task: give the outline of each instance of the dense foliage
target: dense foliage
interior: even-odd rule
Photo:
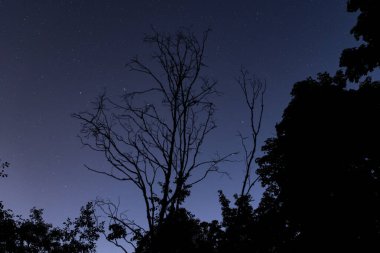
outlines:
[[[358,81],[360,77],[364,76],[369,72],[380,66],[380,35],[378,25],[380,22],[380,1],[376,0],[348,0],[347,9],[350,12],[360,12],[358,16],[357,22],[351,31],[357,40],[362,42],[361,46],[345,49],[342,54],[340,61],[341,66],[346,67],[346,74],[351,81]]]
[[[308,252],[311,246],[322,251],[327,248],[336,250],[353,249],[358,252],[370,248],[380,250],[378,242],[380,238],[380,178],[380,145],[380,122],[378,118],[380,114],[380,84],[369,80],[363,82],[358,90],[348,90],[344,88],[345,78],[339,73],[334,77],[321,73],[317,80],[309,79],[295,84],[292,93],[293,99],[284,112],[283,119],[276,127],[277,136],[268,140],[263,148],[266,154],[258,160],[260,167],[258,171],[263,186],[267,188],[263,200],[258,211],[263,212],[274,210],[280,214],[280,221],[290,237],[283,238],[289,242],[282,248],[292,252]]]
[[[3,204],[0,201],[0,252],[7,252],[16,253],[20,252],[41,253],[47,252],[52,253],[65,253],[69,252],[78,253],[84,253],[95,252],[96,247],[95,243],[103,229],[101,224],[97,224],[94,214],[94,208],[92,203],[88,203],[86,206],[81,208],[80,216],[74,220],[67,219],[62,228],[54,227],[43,219],[43,210],[34,208],[30,210],[29,218],[23,218],[17,215],[14,215],[12,211],[4,208]]]
[[[165,222],[155,229],[155,237],[148,234],[139,239],[138,245],[136,253],[169,253],[173,252],[189,253],[193,252],[208,253],[218,252],[217,249],[221,231],[218,222],[215,221],[210,223],[205,222],[201,222],[185,209],[181,208],[171,213],[171,215],[166,218]]]

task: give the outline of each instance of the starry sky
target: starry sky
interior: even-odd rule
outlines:
[[[122,207],[138,220],[141,216],[141,200],[136,190],[131,186],[88,171],[83,165],[101,168],[107,165],[102,156],[83,147],[77,137],[80,129],[79,122],[71,117],[72,113],[88,110],[95,97],[105,90],[115,96],[126,90],[134,90],[147,81],[141,75],[128,71],[125,65],[131,57],[138,55],[149,63],[151,48],[142,42],[142,38],[154,28],[160,31],[173,32],[180,26],[189,27],[196,33],[200,34],[208,28],[212,29],[206,48],[207,74],[218,81],[218,90],[223,94],[216,99],[216,120],[218,128],[209,136],[206,153],[242,151],[237,132],[247,133],[247,116],[241,94],[235,81],[241,65],[245,66],[250,72],[267,83],[264,120],[261,141],[275,134],[274,126],[281,118],[282,111],[289,101],[291,88],[294,83],[323,71],[334,73],[338,68],[340,51],[357,44],[349,32],[355,21],[357,15],[346,13],[346,0],[218,0],[143,0],[137,1],[123,0],[0,0],[0,158],[11,163],[8,173],[9,177],[0,181],[0,200],[18,214],[26,214],[33,205],[45,209],[46,220],[58,225],[68,216],[78,216],[80,207],[90,200],[101,197],[121,202]],[[230,196],[241,189],[243,165],[238,162],[222,166],[231,176],[214,175],[193,189],[193,193],[186,203],[187,207],[201,219],[208,220],[220,217],[217,190],[222,189]],[[102,242],[98,246],[99,252],[107,252],[107,245]],[[256,188],[253,193],[257,203],[262,189]]]

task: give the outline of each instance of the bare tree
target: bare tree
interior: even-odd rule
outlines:
[[[215,89],[216,82],[204,77],[201,72],[204,67],[204,55],[205,45],[209,31],[204,32],[203,36],[199,39],[192,33],[186,30],[180,30],[175,35],[165,34],[154,31],[152,35],[146,37],[144,41],[151,44],[158,50],[151,56],[158,67],[148,66],[136,57],[131,60],[127,65],[131,70],[147,75],[154,82],[150,88],[125,94],[120,102],[116,102],[103,95],[98,98],[95,111],[76,114],[72,115],[82,122],[81,139],[84,144],[94,150],[103,153],[112,168],[111,170],[103,170],[89,169],[116,179],[132,183],[140,190],[145,206],[148,228],[152,235],[156,226],[160,225],[169,213],[178,209],[190,192],[190,188],[205,179],[210,172],[220,172],[217,165],[229,158],[231,154],[223,156],[216,155],[211,159],[205,159],[201,152],[207,136],[216,126],[213,118],[214,112],[214,104],[211,99],[217,93]],[[117,229],[126,229],[119,233],[119,237],[131,242],[131,238],[142,233],[143,228],[131,221],[117,215],[119,207],[108,202],[102,202],[103,210],[108,210],[109,217],[118,225]],[[114,236],[114,244],[118,238]]]
[[[252,188],[259,179],[259,177],[253,175],[253,170],[257,149],[258,139],[261,127],[263,114],[264,110],[264,96],[266,89],[266,83],[254,77],[251,77],[246,69],[242,67],[240,73],[240,75],[237,81],[241,88],[244,98],[245,103],[248,108],[249,112],[249,124],[250,134],[248,137],[244,136],[240,133],[239,134],[244,152],[245,170],[243,182],[241,192],[241,196],[245,195],[249,195]]]

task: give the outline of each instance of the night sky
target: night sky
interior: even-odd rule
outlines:
[[[94,98],[105,90],[112,96],[121,95],[125,90],[132,91],[149,81],[137,73],[129,72],[125,65],[131,57],[138,55],[148,63],[152,48],[141,42],[144,34],[151,32],[151,26],[160,31],[174,32],[180,26],[189,27],[198,35],[208,28],[212,29],[206,48],[207,75],[218,80],[218,89],[223,94],[216,100],[217,106],[216,120],[218,127],[208,139],[205,154],[233,152],[241,149],[237,131],[247,131],[245,122],[248,118],[238,86],[234,80],[242,64],[253,74],[267,82],[262,140],[275,135],[274,125],[281,119],[282,112],[289,101],[291,88],[294,83],[323,71],[334,73],[338,68],[340,54],[343,49],[357,44],[349,32],[357,16],[346,12],[346,0],[249,0],[221,1],[149,0],[132,1],[126,0],[0,0],[0,158],[11,163],[8,173],[10,177],[0,180],[0,200],[17,214],[26,214],[33,205],[45,209],[46,220],[58,225],[67,217],[77,217],[81,206],[97,197],[109,198],[115,201],[119,199],[123,208],[139,221],[142,201],[133,187],[88,171],[83,164],[98,168],[109,168],[101,155],[85,149],[77,138],[80,128],[79,122],[69,115],[89,109]],[[229,172],[230,176],[213,175],[195,188],[185,205],[200,218],[206,221],[220,216],[217,192],[221,188],[230,196],[241,188],[243,166],[237,162],[223,165],[223,169]],[[98,247],[99,252],[107,252],[107,246],[101,242]],[[258,202],[261,190],[256,188],[253,194]]]

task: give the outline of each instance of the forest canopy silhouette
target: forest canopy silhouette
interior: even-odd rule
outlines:
[[[357,21],[351,32],[361,45],[343,50],[340,59],[340,69],[333,75],[323,72],[295,83],[291,92],[291,99],[276,127],[275,135],[267,139],[261,148],[262,154],[257,158],[258,141],[264,110],[265,81],[253,78],[246,69],[242,68],[236,84],[241,88],[242,100],[249,112],[250,133],[248,137],[240,135],[245,165],[241,188],[230,200],[221,189],[219,198],[222,220],[202,221],[183,206],[187,198],[191,197],[191,190],[207,178],[221,172],[219,165],[231,161],[233,153],[204,158],[201,154],[209,135],[215,128],[214,118],[217,83],[204,75],[206,46],[209,30],[199,36],[188,29],[181,29],[173,34],[154,31],[143,40],[153,47],[152,59],[159,68],[152,68],[150,64],[135,56],[127,65],[129,69],[150,78],[152,86],[144,90],[127,93],[118,102],[103,94],[95,101],[93,110],[72,114],[81,125],[80,137],[83,144],[103,156],[113,170],[107,171],[87,167],[92,171],[135,186],[140,192],[147,224],[136,223],[132,217],[125,216],[117,203],[101,199],[82,207],[79,218],[65,221],[62,228],[54,227],[43,219],[43,209],[31,208],[29,219],[15,215],[0,202],[0,252],[96,252],[96,241],[102,235],[119,250],[138,253],[191,252],[211,253],[244,252],[266,253],[302,252],[380,252],[380,81],[372,81],[370,74],[380,67],[380,32],[378,28],[380,4],[377,0],[349,0],[346,11],[359,13]],[[257,207],[253,206],[252,190],[258,182],[265,189]],[[5,178],[9,163],[1,163],[0,176]],[[152,103],[146,103],[139,97],[149,97]],[[99,213],[108,219],[100,218]]]

